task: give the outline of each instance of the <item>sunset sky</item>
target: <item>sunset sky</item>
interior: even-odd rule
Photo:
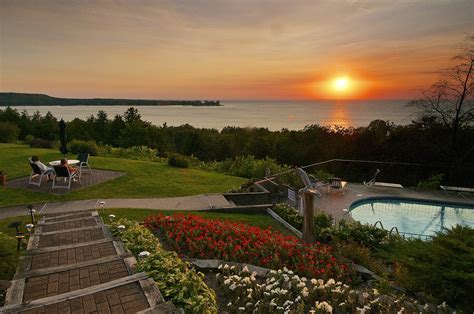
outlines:
[[[161,99],[329,99],[337,98],[404,99],[414,97],[420,88],[429,86],[436,78],[436,71],[449,65],[457,47],[468,34],[474,33],[474,0],[372,1],[341,0],[273,1],[240,0],[236,1],[116,1],[0,0],[1,45],[0,66],[0,91],[43,93],[61,97],[95,97]]]

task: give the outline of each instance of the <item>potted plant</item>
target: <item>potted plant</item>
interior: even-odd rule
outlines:
[[[7,174],[5,170],[0,170],[0,185],[4,185],[6,184]]]

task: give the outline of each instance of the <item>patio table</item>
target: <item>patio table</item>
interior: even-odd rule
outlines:
[[[71,159],[69,160],[67,160],[69,165],[75,166],[73,165],[77,165],[81,162],[79,160]],[[52,166],[56,166],[60,165],[61,161],[59,160],[54,160],[56,161],[52,161],[48,163]]]

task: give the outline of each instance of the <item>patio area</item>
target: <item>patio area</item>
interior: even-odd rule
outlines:
[[[48,182],[45,177],[40,186],[28,184],[29,176],[13,179],[7,182],[7,186],[11,188],[16,188],[28,190],[28,191],[44,193],[55,195],[63,195],[71,191],[74,191],[83,188],[100,184],[120,177],[126,175],[126,172],[111,171],[107,170],[93,169],[91,173],[85,172],[82,174],[80,182],[72,182],[70,190],[65,188],[58,188],[52,189],[52,182],[50,181]]]
[[[325,212],[332,215],[336,220],[340,220],[344,215],[344,219],[352,219],[349,215],[345,215],[352,204],[357,201],[367,199],[381,197],[395,197],[419,200],[430,200],[466,204],[473,206],[474,204],[474,199],[472,198],[454,193],[447,193],[443,191],[429,191],[417,190],[410,188],[396,188],[375,186],[369,187],[363,184],[349,182],[346,186],[346,190],[344,194],[340,193],[323,193],[321,198],[315,198],[315,208],[320,209],[324,209]]]

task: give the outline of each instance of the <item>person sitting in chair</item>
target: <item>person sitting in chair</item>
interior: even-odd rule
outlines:
[[[72,166],[68,164],[67,160],[63,158],[62,160],[61,158],[61,166],[67,167],[71,175],[72,175],[76,173],[77,173],[78,169],[77,168]]]
[[[55,173],[53,168],[51,167],[49,167],[42,163],[37,155],[33,155],[31,158],[31,162],[37,165],[39,168],[43,173],[43,174],[47,175],[48,181],[51,181],[52,179],[52,175]]]

